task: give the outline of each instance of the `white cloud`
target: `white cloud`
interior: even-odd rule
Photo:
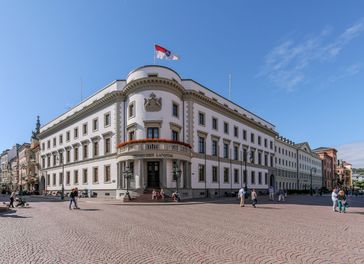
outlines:
[[[336,148],[338,151],[338,158],[346,161],[352,164],[354,168],[364,168],[364,141],[360,142],[358,142],[337,146]]]
[[[265,57],[264,67],[257,77],[264,77],[277,86],[285,89],[288,91],[294,91],[296,87],[307,79],[307,68],[315,63],[323,62],[327,62],[338,56],[344,47],[353,39],[361,34],[364,30],[364,17],[361,20],[348,28],[341,34],[336,37],[333,37],[332,40],[328,39],[332,30],[329,28],[324,28],[318,36],[310,37],[299,43],[297,43],[292,39],[285,40],[277,46],[272,49]],[[347,72],[353,75],[359,72],[359,67],[353,67]]]

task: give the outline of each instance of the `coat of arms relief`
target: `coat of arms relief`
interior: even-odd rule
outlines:
[[[144,107],[147,112],[157,112],[161,110],[162,104],[162,98],[157,98],[155,94],[153,93],[151,93],[149,97],[150,98],[144,98]]]

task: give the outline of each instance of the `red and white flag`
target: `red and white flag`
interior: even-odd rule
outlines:
[[[156,58],[160,59],[173,60],[179,60],[179,56],[175,54],[171,53],[172,52],[158,45],[155,45],[155,48]]]

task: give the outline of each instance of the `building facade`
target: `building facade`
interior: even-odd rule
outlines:
[[[59,191],[63,188],[68,193],[73,186],[100,196],[124,197],[127,190],[133,195],[142,194],[146,189],[164,188],[168,191],[179,188],[182,197],[202,197],[218,195],[244,187],[266,190],[274,179],[274,142],[277,134],[274,125],[217,94],[193,80],[183,79],[173,70],[160,66],[145,66],[132,71],[125,80],[119,80],[114,82],[41,128],[39,137],[42,174],[41,179],[47,191]]]
[[[333,148],[321,147],[314,150],[314,152],[318,154],[322,162],[323,182],[323,187],[327,188],[328,190],[332,190],[337,184],[336,170],[337,158],[337,150]]]
[[[322,187],[322,164],[318,155],[312,151],[308,143],[307,142],[296,144],[292,141],[280,136],[276,137],[275,148],[276,179],[275,189],[277,190],[281,189],[290,190],[309,190],[312,186],[313,191]]]
[[[337,169],[336,167],[336,172],[338,176],[338,185],[350,188],[352,187],[352,164],[349,163],[343,160],[338,160]]]

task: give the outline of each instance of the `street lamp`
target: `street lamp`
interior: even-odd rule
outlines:
[[[316,174],[316,168],[312,167],[311,169],[310,167],[310,195],[312,196],[313,195],[312,180],[312,172],[313,170]]]
[[[180,176],[182,171],[178,168],[178,165],[177,162],[173,168],[173,175],[176,180],[176,195],[178,195],[178,184]]]
[[[129,182],[132,177],[133,173],[132,175],[132,172],[129,167],[126,167],[124,171],[123,170],[123,175],[126,180],[127,180],[127,185],[126,183],[127,190],[126,195],[127,195],[129,200],[131,200],[131,197],[129,193]]]
[[[246,149],[243,153],[244,153],[244,181],[245,185],[244,188],[246,194],[247,192],[247,162],[248,156],[247,158],[248,154]],[[249,158],[250,163],[252,163],[253,159],[252,153],[250,153]]]
[[[63,152],[62,151],[58,152],[58,154],[57,159],[60,164],[61,166],[62,164],[62,173],[61,182],[62,186],[61,191],[61,200],[64,200],[64,169]]]

